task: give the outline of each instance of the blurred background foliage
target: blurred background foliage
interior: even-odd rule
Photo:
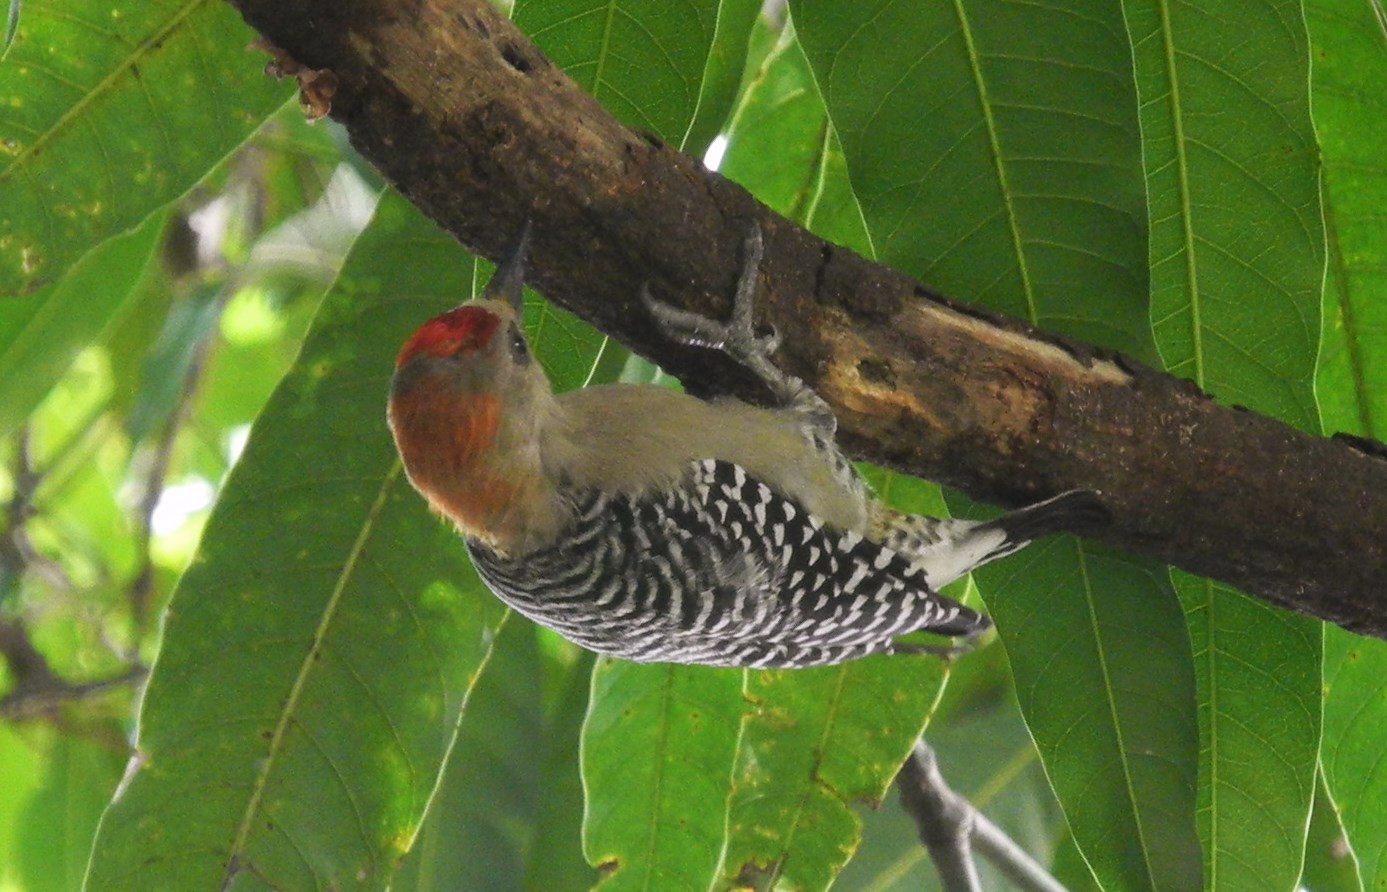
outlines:
[[[260,409],[293,361],[321,299],[351,242],[370,218],[379,187],[369,169],[343,159],[342,134],[330,127],[311,128],[294,103],[265,123],[248,142],[185,197],[152,217],[115,249],[97,248],[70,275],[46,300],[0,301],[0,364],[5,390],[0,476],[5,512],[0,551],[0,743],[4,790],[0,798],[0,881],[14,889],[78,889],[96,825],[124,769],[138,692],[158,647],[160,618],[175,584],[195,552],[209,510]]]
[[[923,889],[937,883],[909,819],[880,795],[925,721],[947,778],[1072,888],[1189,888],[1190,845],[1202,847],[1204,884],[1220,888],[1359,889],[1387,885],[1387,781],[1378,769],[1387,661],[1382,645],[1278,614],[1210,584],[1068,541],[977,579],[1004,639],[953,665],[877,661],[816,673],[733,673],[604,664],[495,606],[389,465],[382,410],[391,354],[412,325],[470,293],[487,273],[378,181],[330,121],[309,125],[287,87],[260,76],[250,33],[225,5],[161,1],[125,8],[81,0],[64,12],[25,4],[0,75],[0,355],[0,890],[242,887],[246,888],[585,889],[607,864],[606,888],[780,888]],[[1235,24],[1151,19],[1155,5],[1032,4],[1033,22],[1008,4],[969,2],[926,12],[898,2],[789,4],[699,0],[669,12],[632,4],[520,3],[516,22],[617,115],[704,156],[781,213],[942,289],[1164,364],[1213,391],[1305,427],[1382,436],[1384,219],[1383,14],[1373,3],[1259,3]],[[654,367],[532,296],[526,321],[538,353],[561,388],[618,380],[663,380]],[[1218,60],[1237,90],[1187,74],[1181,185],[1165,183],[1164,61],[1143,56],[1155,34],[1187,64]],[[1273,193],[1271,212],[1199,148],[1246,172],[1276,154],[1278,143],[1322,174]],[[937,487],[868,468],[882,496],[913,511],[945,510]],[[436,637],[385,628],[362,656],[370,625],[390,626],[396,607],[437,613]],[[1100,85],[1046,80],[1057,57],[1075,71],[1123,73]],[[1295,136],[1238,142],[1269,107]],[[1191,269],[1247,300],[1225,308],[1181,275]],[[329,563],[337,581],[324,585],[298,573],[295,551]],[[448,678],[415,670],[400,646],[434,653]],[[1288,243],[1271,272],[1249,229]],[[370,705],[388,716],[380,729],[335,722]],[[1252,285],[1208,258],[1251,258]],[[1065,225],[1082,248],[1105,263],[1066,261]],[[339,476],[380,484],[334,502]],[[98,823],[126,773],[129,786],[95,843]],[[1200,204],[1223,202],[1232,220],[1197,216]],[[1074,176],[1076,143],[1100,178]],[[358,733],[370,758],[333,748]],[[393,709],[417,683],[417,715]],[[1055,628],[1030,616],[1036,605],[1054,605]],[[314,667],[327,652],[351,682]],[[346,798],[306,799],[296,782]],[[224,491],[221,527],[203,530]],[[353,560],[332,558],[338,531]],[[1006,884],[984,864],[985,889]]]

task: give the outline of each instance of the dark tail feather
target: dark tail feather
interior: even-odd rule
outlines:
[[[1030,506],[1013,511],[988,522],[985,526],[1001,529],[1011,542],[1028,542],[1049,535],[1062,532],[1086,533],[1100,529],[1110,523],[1111,515],[1095,492],[1087,490],[1071,490]]]
[[[927,626],[924,630],[932,634],[954,637],[966,636],[970,638],[978,636],[990,629],[993,624],[988,617],[960,604],[959,614],[945,623]]]
[[[899,641],[891,642],[890,652],[898,654],[930,654],[947,660],[965,655],[974,649],[979,638],[994,626],[987,616],[960,605],[960,613],[946,623],[931,625],[920,630],[935,635],[952,637],[960,640],[947,645],[934,645],[912,641],[908,642]]]
[[[1110,514],[1094,491],[1074,490],[1060,494],[1042,502],[1011,512],[972,529],[967,535],[972,536],[989,529],[1002,531],[1006,540],[995,551],[979,560],[980,564],[1011,553],[1038,538],[1060,532],[1083,532],[1098,529],[1110,522]],[[932,624],[921,629],[932,634],[973,639],[990,629],[992,624],[988,617],[962,605],[957,605],[958,612],[947,621]],[[921,652],[940,652],[939,648],[923,645],[897,644],[894,649],[898,653]]]

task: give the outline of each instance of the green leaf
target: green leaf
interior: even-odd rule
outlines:
[[[1104,892],[1104,888],[1096,882],[1072,835],[1067,835],[1059,842],[1051,866],[1051,873],[1067,892]]]
[[[88,889],[209,888],[295,888],[384,889],[417,832],[469,691],[503,611],[475,578],[454,533],[429,515],[401,471],[382,416],[395,349],[423,319],[465,292],[466,255],[400,198],[388,195],[323,305],[298,364],[269,403],[206,529],[202,549],[176,592],[142,710],[134,771],[102,822],[87,881]]]
[[[679,3],[648,3],[641,0],[600,3],[589,0],[517,0],[514,15],[515,23],[551,58],[618,119],[629,126],[653,134],[687,151],[700,154],[722,123],[732,102],[757,4],[742,0],[685,0]]]
[[[1185,610],[1193,644],[1199,707],[1201,749],[1198,825],[1205,854],[1205,888],[1258,890],[1294,888],[1301,872],[1307,823],[1313,799],[1320,740],[1320,659],[1322,623],[1272,608],[1221,584],[1172,569],[1171,574]]]
[[[160,214],[153,216],[135,231],[105,243],[81,259],[60,280],[27,297],[0,300],[0,437],[10,434],[27,417],[62,376],[79,353],[99,337],[116,320],[134,297],[154,255],[168,215]]]
[[[588,800],[584,826],[584,847],[588,861],[604,873],[602,890],[707,889],[717,874],[727,828],[727,800],[744,705],[740,671],[696,666],[639,664],[603,659],[597,663],[582,743],[582,772]]]
[[[5,32],[3,42],[0,46],[0,61],[4,60],[12,46],[18,30],[22,6],[22,0],[8,0],[8,7]]]
[[[1361,892],[1363,885],[1336,806],[1326,788],[1324,775],[1322,771],[1317,777],[1316,793],[1311,822],[1307,833],[1305,865],[1298,887],[1316,892]]]
[[[625,350],[582,320],[532,294],[526,300],[526,332],[531,344],[556,392],[578,389],[591,383],[608,383],[615,378],[627,354]]]
[[[1325,430],[1350,432],[1380,439],[1387,437],[1387,303],[1380,299],[1387,287],[1387,160],[1387,101],[1381,86],[1387,79],[1387,48],[1379,4],[1312,1],[1304,6],[1312,43],[1312,110],[1323,162],[1323,197],[1328,240],[1329,274],[1326,281],[1324,339],[1316,391]]]
[[[1307,47],[1297,5],[1265,3],[1207,14],[1190,7],[1166,7],[1132,1],[1126,4],[1136,56],[1151,218],[1152,314],[1157,343],[1166,367],[1217,395],[1317,431],[1312,384],[1318,341],[1318,298],[1323,262],[1307,79]],[[1222,889],[1292,888],[1300,874],[1306,823],[1312,801],[1318,741],[1319,624],[1246,599],[1228,587],[1173,571],[1195,644],[1201,740],[1199,828],[1205,854],[1205,884]]]
[[[20,888],[19,863],[22,850],[18,832],[24,823],[26,802],[40,790],[43,782],[43,768],[49,753],[40,752],[34,741],[25,739],[14,726],[7,722],[0,725],[0,764],[6,765],[6,770],[0,773],[0,883],[7,887]],[[0,684],[8,692],[9,687],[8,664],[0,669]]]
[[[1123,5],[1134,47],[1150,214],[1151,316],[1158,346],[1169,372],[1190,379],[1220,399],[1268,414],[1307,430],[1319,431],[1312,384],[1319,339],[1319,299],[1324,268],[1323,231],[1319,214],[1316,147],[1309,115],[1307,42],[1299,3],[1268,0],[1213,10],[1126,0]]]
[[[1032,544],[1020,554],[975,572],[1012,664],[1018,700],[1075,839],[1101,886],[1117,889],[1191,889],[1201,884],[1199,842],[1194,826],[1198,732],[1194,710],[1194,676],[1184,619],[1162,568],[1139,565],[1098,546],[1069,539],[1050,539]]]
[[[1149,333],[1139,131],[1121,11],[1099,0],[1075,3],[1063,11],[1042,5],[988,3],[922,4],[900,0],[871,0],[848,4],[827,0],[800,0],[792,4],[795,26],[845,152],[852,182],[879,257],[937,290],[1143,358],[1154,356]]]
[[[860,843],[861,821],[848,805],[855,802],[878,802],[918,737],[947,674],[936,657],[887,657],[816,669],[748,672],[744,691],[753,708],[746,721],[730,807],[728,844],[723,869],[725,885],[734,889],[753,883],[757,888],[827,889]]]
[[[511,614],[496,634],[488,661],[470,695],[453,751],[415,848],[410,852],[390,888],[399,889],[465,888],[479,892],[518,888],[516,878],[522,874],[534,811],[542,791],[537,787],[538,773],[534,770],[543,736],[542,702],[535,695],[543,680],[533,628]]]
[[[25,892],[67,892],[79,888],[93,836],[103,809],[120,779],[122,765],[119,753],[104,743],[75,737],[58,737],[48,755],[47,774],[41,787],[26,805],[19,835],[21,857],[19,861]],[[117,738],[118,728],[109,726],[102,730]]]
[[[94,246],[134,226],[194,184],[284,102],[287,89],[264,76],[261,62],[245,48],[255,37],[230,5],[212,0],[168,0],[114,5],[96,0],[71,0],[62,4],[28,8],[18,38],[0,71],[0,94],[9,97],[0,126],[0,295],[21,294],[57,280],[77,258]]]
[[[726,126],[738,92],[749,55],[749,39],[762,7],[762,0],[720,0],[716,28],[701,81],[701,91],[696,112],[680,145],[681,150],[696,157],[703,157],[712,141]]]
[[[567,689],[552,716],[539,693],[551,668],[542,657],[535,625],[512,613],[494,640],[492,654],[469,699],[453,752],[419,839],[391,886],[393,890],[467,889],[471,892],[588,888],[596,877],[583,859],[580,842],[581,788],[575,759],[592,663],[590,656],[560,669]],[[566,834],[544,835],[559,828],[553,818],[567,817]]]
[[[1387,777],[1382,758],[1382,730],[1387,724],[1387,642],[1355,636],[1328,625],[1325,634],[1325,666],[1324,735],[1321,758],[1327,789],[1338,808],[1349,843],[1356,854],[1364,887],[1375,890],[1387,887]]]
[[[778,213],[804,225],[826,239],[871,254],[871,246],[862,213],[850,183],[845,158],[802,49],[789,26],[777,37],[763,26],[757,36],[775,42],[751,76],[728,131],[728,146],[720,172],[742,185]]]
[[[579,751],[595,660],[594,654],[585,651],[558,667],[551,657],[548,675],[551,684],[561,682],[557,703],[549,710],[540,771],[543,796],[537,818],[524,887],[531,892],[547,892],[551,890],[589,888],[595,883],[596,875],[583,857],[582,836],[584,797],[580,767],[575,756]]]

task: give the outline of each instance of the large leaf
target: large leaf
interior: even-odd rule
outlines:
[[[605,873],[602,890],[707,889],[717,874],[727,830],[727,799],[739,740],[743,706],[740,671],[693,666],[645,665],[603,659],[594,673],[590,705],[582,742],[584,784],[589,796],[584,826],[584,846],[589,861]]]
[[[1295,3],[1260,3],[1208,14],[1190,7],[1169,7],[1133,1],[1126,4],[1136,57],[1151,218],[1152,313],[1157,344],[1167,368],[1220,396],[1317,431],[1312,382],[1318,344],[1318,301],[1323,261],[1307,80],[1308,62],[1304,29]],[[1319,732],[1319,624],[1248,599],[1226,587],[1175,571],[1196,654],[1201,742],[1199,829],[1205,852],[1205,884],[1222,889],[1292,889],[1300,874],[1306,825],[1313,795]]]
[[[687,0],[677,3],[649,3],[638,0],[600,3],[589,0],[517,0],[514,17],[517,24],[560,66],[622,122],[660,137],[696,155],[702,153],[723,122],[731,106],[747,50],[747,37],[760,4],[746,0]]]
[[[580,835],[582,792],[575,758],[592,664],[590,657],[563,664],[543,658],[536,627],[517,614],[511,614],[494,642],[492,654],[467,705],[456,744],[421,834],[391,888],[400,892],[458,888],[475,892],[588,888],[596,877],[582,857]],[[541,695],[551,672],[562,677],[560,699],[552,710]]]
[[[429,515],[404,479],[382,418],[394,349],[432,309],[468,292],[461,251],[398,197],[387,197],[324,304],[299,363],[272,398],[207,527],[203,548],[176,593],[141,714],[138,752],[124,788],[103,819],[86,885],[91,889],[206,888],[384,888],[417,831],[451,742],[470,682],[484,661],[502,609],[474,578],[455,535]]]
[[[754,708],[747,719],[731,805],[729,839],[723,870],[728,887],[827,889],[860,843],[861,821],[849,806],[853,802],[877,803],[919,734],[946,674],[936,658],[877,657],[841,666],[811,670],[747,673],[746,696]]]
[[[28,892],[68,892],[79,887],[96,825],[120,776],[120,755],[102,742],[66,736],[54,742],[47,775],[42,786],[25,806],[23,823],[18,834],[21,856],[17,861],[23,876],[22,888]]]
[[[725,130],[749,57],[749,36],[763,6],[762,0],[720,0],[716,29],[706,62],[697,109],[694,117],[679,144],[682,150],[698,157],[703,156],[714,138]]]
[[[534,892],[571,888],[586,888],[594,884],[596,875],[584,857],[582,849],[584,798],[580,767],[577,758],[587,708],[595,657],[584,651],[576,659],[564,662],[560,669],[551,658],[549,677],[551,681],[561,680],[556,701],[547,713],[545,744],[540,767],[543,796],[534,831],[534,841],[525,878],[525,888]]]
[[[1300,881],[1300,887],[1318,892],[1362,892],[1363,886],[1352,850],[1348,843],[1338,810],[1326,787],[1323,770],[1320,772],[1311,822],[1306,835],[1305,868]]]
[[[15,430],[56,383],[80,351],[99,337],[136,295],[136,288],[154,255],[168,215],[156,215],[133,232],[107,242],[80,259],[60,280],[26,297],[0,301],[0,438]]]
[[[6,771],[0,774],[0,883],[18,887],[20,881],[20,855],[22,851],[18,830],[32,815],[26,814],[28,801],[44,788],[44,763],[52,759],[51,752],[22,737],[8,722],[0,726],[0,758],[6,766]]]
[[[945,5],[882,0],[845,4],[827,0],[797,0],[791,4],[797,30],[847,157],[851,179],[880,258],[953,297],[984,302],[995,309],[1142,357],[1154,356],[1149,336],[1138,122],[1120,11],[1099,0],[1069,3],[1070,9],[979,1]]]
[[[1190,648],[1179,606],[1160,567],[1142,566],[1099,547],[1069,539],[1032,544],[1024,553],[976,573],[1011,660],[1020,705],[1079,848],[1102,886],[1117,889],[1187,889],[1199,886],[1199,845],[1194,826],[1197,730]]]
[[[1307,42],[1298,3],[1269,0],[1211,11],[1129,0],[1123,4],[1134,47],[1150,211],[1151,313],[1159,349],[1171,373],[1187,377],[1225,401],[1246,406],[1309,430],[1318,430],[1312,385],[1318,341],[1320,288],[1323,274],[1323,231],[1319,216],[1316,148],[1309,115]]]
[[[1317,392],[1326,429],[1379,438],[1387,437],[1387,302],[1380,299],[1387,287],[1387,177],[1387,99],[1381,87],[1387,80],[1387,47],[1380,5],[1312,0],[1304,6],[1314,48],[1312,71],[1313,113],[1323,161],[1324,198],[1329,252],[1329,273],[1326,284],[1324,343]]]
[[[1383,763],[1382,730],[1387,724],[1387,642],[1356,637],[1334,627],[1327,627],[1325,643],[1325,682],[1323,768],[1328,789],[1341,813],[1344,830],[1357,858],[1364,888],[1375,890],[1387,887],[1387,776],[1387,763]]]
[[[1320,657],[1322,624],[1266,605],[1221,584],[1172,569],[1172,576],[1186,612],[1193,643],[1198,692],[1201,746],[1198,826],[1205,853],[1205,881],[1208,888],[1257,890],[1294,888],[1301,874],[1307,823],[1314,793],[1320,741]]]
[[[853,248],[869,257],[874,253],[849,179],[845,159],[801,46],[790,26],[777,33],[762,25],[756,33],[761,42],[773,42],[752,73],[729,128],[727,149],[720,172],[742,185],[779,214],[796,221],[830,241]]]
[[[0,71],[0,95],[8,96],[0,126],[0,295],[9,297],[57,280],[87,249],[141,222],[152,212],[187,190],[283,102],[288,88],[263,76],[262,63],[244,49],[255,37],[229,5],[215,0],[161,0],[116,6],[96,0],[71,0],[58,5],[32,5],[25,11],[17,39]]]
[[[473,688],[448,766],[419,837],[390,888],[395,889],[465,888],[479,892],[517,888],[527,859],[528,835],[542,791],[537,788],[539,752],[543,738],[543,702],[534,694],[541,686],[543,666],[538,657],[533,628],[511,614],[496,634],[486,666]]]

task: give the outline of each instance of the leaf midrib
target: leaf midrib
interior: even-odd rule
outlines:
[[[1202,389],[1206,387],[1202,338],[1201,305],[1197,263],[1195,255],[1195,238],[1192,217],[1192,204],[1189,165],[1180,98],[1180,88],[1170,5],[1167,1],[1158,4],[1158,8],[1164,59],[1169,87],[1168,98],[1179,188],[1182,239],[1184,250],[1190,313],[1191,352],[1194,364],[1194,382]]]
[[[1124,736],[1124,727],[1117,709],[1114,687],[1109,671],[1109,661],[1106,657],[1102,634],[1103,624],[1098,620],[1094,598],[1094,589],[1087,565],[1087,546],[1080,542],[1076,548],[1078,567],[1086,599],[1096,653],[1112,729],[1117,741],[1117,747],[1124,785],[1127,791],[1133,820],[1142,855],[1142,865],[1151,889],[1160,888],[1146,842],[1147,835],[1143,826],[1141,812],[1137,805],[1139,798],[1135,788],[1129,758],[1129,752]]]
[[[368,509],[358,534],[349,551],[315,630],[311,647],[307,650],[284,705],[253,784],[252,791],[229,851],[222,883],[223,888],[230,882],[248,841],[255,816],[259,810],[268,780],[284,745],[291,718],[294,714],[330,625],[335,618],[343,594],[359,563],[366,544],[377,527],[379,518],[402,470],[401,462],[396,458],[383,478],[378,493]]]
[[[76,121],[84,118],[86,109],[99,98],[108,94],[112,85],[122,78],[142,60],[163,47],[168,35],[174,32],[199,8],[205,4],[207,0],[191,0],[162,27],[145,38],[123,62],[115,67],[89,90],[45,131],[14,155],[10,164],[0,169],[0,185],[15,171],[21,169],[24,161],[41,150],[60,133]]]
[[[797,799],[795,809],[787,828],[787,832],[781,847],[782,856],[775,859],[772,871],[766,879],[772,889],[782,877],[783,868],[793,847],[793,842],[797,831],[801,826],[809,798],[809,786],[807,783]],[[814,751],[821,754],[827,746],[842,699],[844,684],[847,673],[846,667],[839,667],[828,709],[826,710],[824,724]],[[810,776],[809,784],[818,783],[817,778]]]
[[[992,104],[982,67],[980,54],[975,42],[972,24],[969,20],[962,0],[955,0],[954,5],[978,97],[980,108],[984,121],[1001,200],[1006,212],[1008,231],[1017,262],[1028,320],[1033,326],[1040,323],[1033,284],[1015,207]]]

